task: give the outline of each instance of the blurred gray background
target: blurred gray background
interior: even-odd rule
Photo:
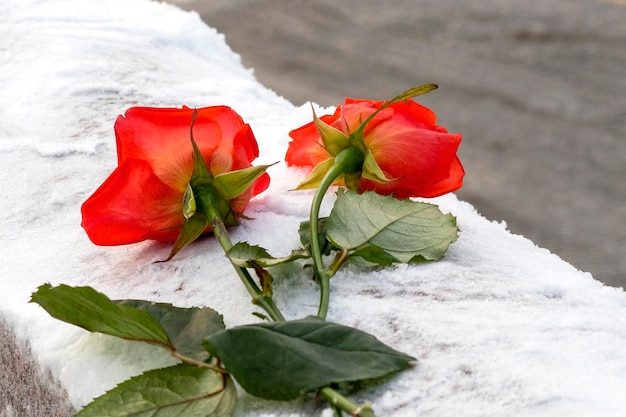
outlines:
[[[226,35],[226,42],[242,56],[243,65],[253,69],[260,82],[297,105],[310,100],[326,106],[341,104],[346,97],[386,100],[410,87],[433,82],[441,87],[418,100],[436,111],[441,124],[465,137],[459,153],[466,170],[465,186],[457,194],[490,220],[505,221],[513,233],[522,234],[608,285],[626,285],[626,109],[626,0],[482,0],[471,2],[452,0],[399,1],[351,0],[169,0],[184,9],[197,11],[206,23]]]

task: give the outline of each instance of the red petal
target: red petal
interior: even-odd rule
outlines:
[[[266,190],[269,186],[270,182],[270,178],[268,174],[264,173],[263,175],[256,180],[253,186],[253,196],[257,195]]]
[[[381,168],[389,178],[397,178],[399,180],[384,184],[363,180],[360,184],[363,190],[375,190],[382,194],[392,194],[398,198],[417,197],[432,197],[454,191],[462,186],[463,170],[456,154],[461,141],[461,134],[450,134],[442,127],[435,125],[435,116],[432,111],[413,102],[407,103],[396,103],[389,108],[393,113],[382,118],[376,116],[366,129],[364,137],[366,148],[370,150]]]
[[[119,245],[139,242],[148,239],[167,241],[175,240],[180,231],[182,220],[182,204],[183,194],[162,182],[154,173],[147,161],[127,157],[113,172],[107,179],[82,206],[81,210],[83,218],[82,225],[92,242],[99,245]]]
[[[222,141],[209,160],[210,171],[215,175],[227,172],[250,167],[253,160],[259,156],[259,151],[257,142],[250,126],[242,122],[238,125],[226,123],[222,132]]]
[[[124,116],[119,116],[115,124],[119,165],[127,158],[145,159],[152,167],[156,176],[173,188],[184,191],[193,170],[192,149],[190,141],[190,125],[194,109],[134,107],[128,110]],[[210,162],[218,151],[219,166],[224,166],[223,158],[227,160],[232,156],[235,138],[243,125],[241,117],[227,106],[199,108],[193,131],[194,138],[206,160]]]
[[[446,129],[436,124],[435,112],[411,100],[394,104],[380,112],[368,123],[363,132],[364,145],[372,154],[387,177],[399,179],[386,183],[380,183],[369,180],[361,179],[359,185],[362,190],[374,190],[381,194],[391,194],[399,198],[418,197],[432,197],[454,191],[461,187],[464,174],[463,168],[456,154],[461,140],[461,134],[449,134]],[[289,133],[293,140],[289,145],[285,161],[290,165],[313,167],[331,156],[320,144],[321,140],[313,123],[309,123]],[[323,120],[347,134],[354,132],[374,111],[386,102],[346,98],[344,105],[339,106],[333,116],[323,116]]]
[[[459,189],[463,186],[463,179],[465,172],[458,157],[452,163],[448,177],[438,183],[430,185],[428,194],[422,196],[428,198],[440,196]]]
[[[236,135],[234,141],[236,150],[245,150],[245,160],[250,163],[259,156],[259,151],[258,144],[251,128],[248,124],[244,124],[239,130]],[[238,160],[237,156],[235,159]],[[244,159],[242,157],[242,162]]]
[[[456,154],[462,135],[442,133],[423,129],[410,129],[402,132],[396,124],[393,129],[389,129],[382,132],[377,129],[371,133],[371,137],[383,133],[394,133],[383,140],[376,140],[372,146],[368,141],[369,136],[365,138],[366,143],[383,172],[390,178],[398,178],[398,180],[383,184],[363,180],[362,189],[373,189],[382,194],[392,194],[400,198],[413,197],[431,197],[453,191],[459,188],[462,183],[462,170],[453,169],[453,165],[459,164]],[[457,176],[459,187],[451,187],[456,181],[443,181],[449,178],[452,174]],[[450,184],[449,189],[442,191],[442,184]]]

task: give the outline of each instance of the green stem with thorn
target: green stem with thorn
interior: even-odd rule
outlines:
[[[284,317],[274,303],[272,298],[264,293],[258,286],[246,268],[238,266],[230,261],[246,289],[252,297],[252,303],[260,307],[267,312],[271,319],[275,322],[285,321]],[[214,234],[224,251],[228,253],[233,246],[233,244],[229,236],[223,221],[217,210],[213,206],[209,200],[204,205],[208,219],[210,219],[211,226]]]
[[[313,198],[310,213],[310,248],[314,266],[315,274],[320,286],[320,301],[317,316],[325,320],[327,313],[329,304],[330,292],[330,279],[336,272],[338,265],[335,265],[328,270],[324,267],[321,249],[319,239],[319,213],[322,201],[328,189],[342,174],[355,172],[362,167],[363,160],[363,156],[361,152],[354,148],[348,148],[341,151],[336,155],[334,163],[331,168],[327,171],[317,188]]]

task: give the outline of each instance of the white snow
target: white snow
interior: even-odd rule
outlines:
[[[0,0],[0,223],[0,312],[12,322],[21,338],[29,340],[37,358],[66,388],[74,405],[80,407],[123,380],[147,369],[173,363],[161,350],[87,332],[52,319],[38,306],[26,303],[40,283],[90,285],[114,298],[141,298],[184,306],[211,306],[224,314],[228,326],[255,322],[248,296],[213,239],[201,239],[168,263],[152,263],[168,254],[168,245],[149,242],[125,247],[97,247],[91,244],[80,226],[80,205],[110,173],[116,164],[113,121],[130,106],[203,106],[225,104],[236,110],[252,126],[260,145],[260,164],[282,160],[289,140],[287,131],[311,120],[310,105],[296,107],[259,84],[217,32],[203,24],[197,14],[147,0]],[[420,359],[413,368],[352,397],[357,401],[371,401],[379,416],[622,416],[626,407],[626,296],[621,289],[607,287],[521,236],[510,235],[504,223],[489,222],[467,204],[450,195],[432,200],[458,217],[460,237],[440,263],[371,270],[347,267],[333,279],[329,319],[370,332],[388,344]],[[261,244],[278,256],[298,247],[297,226],[307,216],[311,192],[290,192],[304,174],[280,164],[271,167],[272,186],[253,201],[247,214],[254,218],[231,232],[233,239]],[[276,284],[276,302],[289,319],[315,313],[319,294],[306,272],[293,273]],[[328,408],[316,406],[312,398],[284,403],[263,401],[242,393],[236,416],[332,416]],[[327,213],[332,202],[330,197],[322,210]]]

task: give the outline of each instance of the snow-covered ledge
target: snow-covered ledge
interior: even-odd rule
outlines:
[[[169,252],[166,245],[147,243],[124,247],[95,247],[80,227],[80,205],[116,165],[113,121],[130,106],[204,106],[222,104],[231,106],[252,126],[260,145],[260,164],[283,160],[289,130],[311,119],[310,105],[297,108],[258,83],[216,31],[204,25],[198,15],[146,0],[0,0],[1,71],[0,168],[1,183],[0,312],[13,324],[19,336],[29,341],[38,360],[65,386],[74,405],[80,407],[131,375],[168,363],[157,349],[89,333],[50,318],[40,307],[27,303],[32,291],[43,282],[90,285],[114,298],[142,298],[185,306],[211,306],[224,314],[228,326],[253,322],[248,296],[212,239],[202,239],[168,263],[153,264]],[[433,201],[458,217],[460,236],[442,262],[369,271],[348,267],[334,278],[329,319],[370,332],[388,344],[419,359],[416,366],[353,398],[360,402],[370,400],[379,416],[622,416],[626,407],[626,296],[622,290],[606,287],[525,238],[508,233],[505,225],[487,221],[469,205],[449,195]],[[254,218],[233,231],[233,238],[261,244],[278,256],[298,246],[297,226],[307,215],[311,193],[290,192],[302,174],[279,164],[271,168],[272,186],[252,203],[248,215]],[[317,287],[304,275],[276,284],[276,302],[289,319],[316,312]],[[236,416],[330,416],[330,410],[320,411],[313,401],[268,403],[243,394]]]

